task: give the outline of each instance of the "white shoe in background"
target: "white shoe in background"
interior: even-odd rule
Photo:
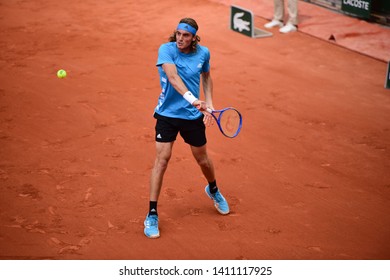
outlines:
[[[269,28],[278,27],[282,27],[283,25],[283,23],[281,21],[277,20],[272,20],[272,21],[265,24],[264,27]]]
[[[282,33],[287,33],[297,31],[297,27],[294,25],[290,23],[287,24],[283,27],[278,30]]]

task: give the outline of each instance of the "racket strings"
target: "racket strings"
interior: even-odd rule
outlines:
[[[219,120],[220,126],[222,131],[226,136],[230,137],[234,137],[239,131],[241,124],[241,117],[239,113],[235,110],[231,109],[233,110],[227,110],[222,113],[221,114]]]

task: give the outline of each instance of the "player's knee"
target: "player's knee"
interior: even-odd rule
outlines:
[[[211,168],[211,161],[206,157],[200,157],[202,158],[198,158],[196,159],[199,166],[201,166],[203,168]]]
[[[167,169],[169,161],[169,158],[165,158],[163,159],[157,159],[155,163],[155,169],[162,171],[165,171]]]

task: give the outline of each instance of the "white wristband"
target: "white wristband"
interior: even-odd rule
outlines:
[[[199,100],[189,91],[187,91],[187,92],[183,94],[183,98],[187,101],[192,105],[196,100]]]

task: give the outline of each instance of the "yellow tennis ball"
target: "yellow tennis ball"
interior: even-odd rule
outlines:
[[[66,77],[67,75],[66,71],[62,69],[60,69],[59,71],[58,69],[57,76],[58,78],[62,78],[61,79]]]

